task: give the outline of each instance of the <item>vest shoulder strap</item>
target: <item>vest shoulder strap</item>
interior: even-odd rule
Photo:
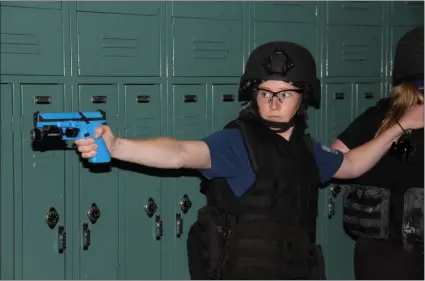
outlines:
[[[250,143],[251,138],[248,136],[249,132],[247,130],[247,126],[242,120],[238,119],[237,119],[233,121],[232,121],[225,126],[224,128],[229,129],[236,129],[240,130],[241,133],[243,138],[244,143],[247,149],[249,158],[254,172],[255,172],[259,171],[258,162],[255,155],[253,146],[251,142]],[[303,140],[311,156],[314,158],[313,143],[313,142],[309,133],[303,135]]]
[[[246,147],[252,168],[255,173],[259,171],[258,162],[255,155],[254,150],[255,144],[254,146],[251,142],[252,138],[249,135],[250,133],[248,128],[247,127],[248,125],[243,121],[239,119],[236,119],[225,126],[225,128],[231,128],[238,129],[242,135],[242,137],[245,147]]]
[[[306,133],[303,137],[303,140],[308,150],[312,157],[313,156],[314,158],[313,143],[313,142],[311,138],[310,134]]]

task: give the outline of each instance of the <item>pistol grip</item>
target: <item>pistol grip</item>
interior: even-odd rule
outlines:
[[[109,163],[111,160],[110,153],[102,137],[98,137],[100,138],[94,139],[97,146],[98,146],[96,151],[97,153],[96,155],[88,160],[91,163]]]

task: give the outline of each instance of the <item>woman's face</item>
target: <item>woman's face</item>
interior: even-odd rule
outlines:
[[[258,110],[261,117],[266,120],[274,122],[289,122],[298,110],[302,99],[302,94],[300,94],[300,89],[286,82],[274,80],[268,80],[259,85],[256,91],[256,99],[258,106]]]

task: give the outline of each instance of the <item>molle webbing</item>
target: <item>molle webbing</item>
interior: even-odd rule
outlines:
[[[343,223],[345,229],[353,236],[360,236],[378,239],[384,239],[388,237],[389,233],[390,192],[388,189],[374,186],[359,185],[351,184],[340,185],[344,191],[343,206],[344,210]]]
[[[221,279],[309,279],[309,271],[311,259],[310,252],[310,247],[315,238],[319,174],[312,153],[311,139],[295,129],[290,141],[285,140],[253,117],[242,117],[225,127],[240,130],[256,179],[254,183],[241,198],[235,196],[229,186],[226,179],[220,178],[203,182],[200,189],[207,196],[207,204],[216,210],[221,215],[217,216],[213,213],[209,216],[210,220],[222,225],[217,228],[227,230],[220,235],[224,239],[222,264],[214,267],[210,262],[208,272],[216,272],[215,268],[222,268],[214,276]]]
[[[241,224],[233,230],[227,242],[227,257],[225,267],[223,271],[223,279],[308,279],[309,271],[309,242],[306,233],[296,228],[292,228],[286,225],[280,223],[268,221],[254,221]]]

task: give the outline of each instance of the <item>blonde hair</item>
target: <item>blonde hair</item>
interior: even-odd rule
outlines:
[[[407,109],[416,104],[424,102],[424,97],[419,91],[417,86],[412,83],[405,82],[396,86],[392,89],[391,98],[391,107],[386,116],[382,122],[375,136],[377,136],[386,130],[393,125],[403,116]]]

